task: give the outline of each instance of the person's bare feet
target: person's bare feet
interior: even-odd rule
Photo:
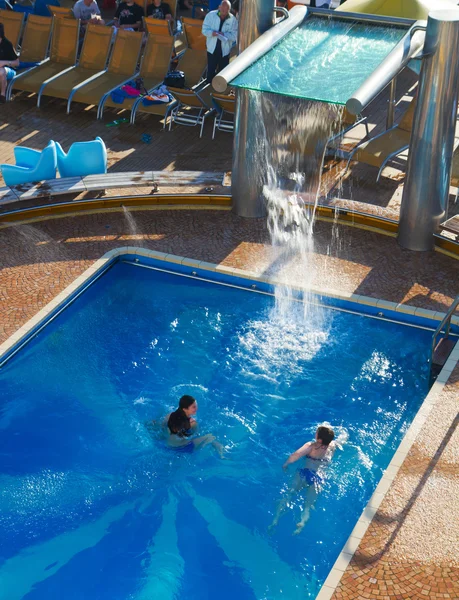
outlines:
[[[294,532],[293,531],[293,535],[297,535],[300,534],[304,527],[305,523],[301,522],[296,524],[298,525],[297,526]]]

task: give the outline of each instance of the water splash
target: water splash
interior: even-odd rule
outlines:
[[[272,317],[280,326],[283,321],[285,331],[293,326],[292,321],[296,320],[296,326],[307,327],[314,345],[324,329],[322,312],[318,307],[309,291],[317,275],[314,269],[314,222],[321,181],[321,175],[327,142],[340,124],[342,108],[332,105],[305,101],[273,94],[249,92],[254,95],[254,103],[258,110],[257,117],[262,124],[262,141],[257,144],[261,163],[267,166],[266,178],[263,189],[268,215],[267,222],[275,257],[273,264],[269,268],[268,275],[276,281],[275,295],[276,299],[275,311]],[[302,300],[302,311],[292,310],[293,300]],[[300,295],[297,291],[298,287],[304,290]]]
[[[131,238],[136,238],[138,234],[138,230],[136,222],[133,216],[131,211],[125,206],[123,204],[122,209],[123,207],[123,212],[127,222],[128,228],[129,233]]]

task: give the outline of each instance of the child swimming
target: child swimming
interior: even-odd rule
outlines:
[[[287,471],[289,465],[299,460],[304,457],[306,459],[303,467],[296,472],[293,484],[285,497],[279,503],[272,523],[269,528],[271,531],[277,525],[280,517],[283,513],[290,502],[294,494],[307,487],[305,502],[300,521],[297,524],[294,534],[299,535],[310,516],[310,511],[324,482],[323,469],[331,461],[337,445],[334,441],[335,435],[334,431],[329,425],[322,425],[317,428],[315,440],[305,444],[289,456],[283,466],[284,471]]]

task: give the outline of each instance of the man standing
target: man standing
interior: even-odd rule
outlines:
[[[206,41],[208,64],[207,75],[207,83],[211,83],[216,72],[221,70],[229,64],[229,56],[231,48],[237,39],[238,23],[237,19],[230,13],[231,5],[229,0],[222,0],[218,10],[211,11],[206,16],[203,23],[202,30],[203,35],[207,38]]]
[[[0,23],[0,103],[6,103],[6,92],[7,82],[14,77],[16,73],[14,67],[19,66],[19,59],[11,42],[5,38],[3,23]]]

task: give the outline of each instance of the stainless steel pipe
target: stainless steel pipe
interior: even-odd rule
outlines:
[[[241,29],[239,33],[239,47],[242,53],[212,79],[212,87],[218,92],[223,93],[227,88],[229,83],[261,57],[265,54],[277,43],[289,33],[301,24],[305,18],[307,13],[307,8],[304,6],[293,6],[288,19],[283,20],[275,26],[265,32],[257,39],[252,41],[248,47],[247,42],[247,37],[253,38],[254,32],[250,27],[247,32]],[[247,9],[252,13],[255,0],[243,0],[243,10]],[[274,8],[271,4],[271,23],[274,19]],[[245,22],[246,16],[241,16],[242,21]],[[263,0],[257,1],[263,4]]]
[[[417,21],[414,25],[400,41],[378,67],[365,81],[355,93],[347,100],[346,107],[350,113],[355,115],[360,114],[365,107],[387,86],[398,72],[399,72],[408,64],[409,60],[421,50],[424,44],[425,34],[424,28],[427,23],[424,21]]]
[[[237,215],[252,218],[263,217],[267,214],[262,192],[266,176],[264,165],[259,164],[255,147],[259,138],[258,128],[262,125],[253,117],[256,113],[253,104],[254,100],[247,89],[238,89],[236,96],[235,125],[233,143],[233,156],[231,186],[233,209]],[[225,91],[227,87],[227,80],[224,75],[227,69],[239,61],[246,52],[253,57],[251,50],[254,42],[274,25],[275,15],[275,0],[242,0],[239,21],[239,28],[238,47],[240,55],[235,59],[213,79],[213,85],[216,90]],[[243,58],[244,66],[239,72],[248,66]],[[280,23],[276,28],[284,25]]]
[[[434,248],[434,233],[446,213],[449,191],[451,169],[458,104],[459,78],[459,9],[433,11],[429,13],[416,109],[414,115],[406,178],[402,199],[398,235],[398,242],[402,247],[417,251],[428,251]]]

